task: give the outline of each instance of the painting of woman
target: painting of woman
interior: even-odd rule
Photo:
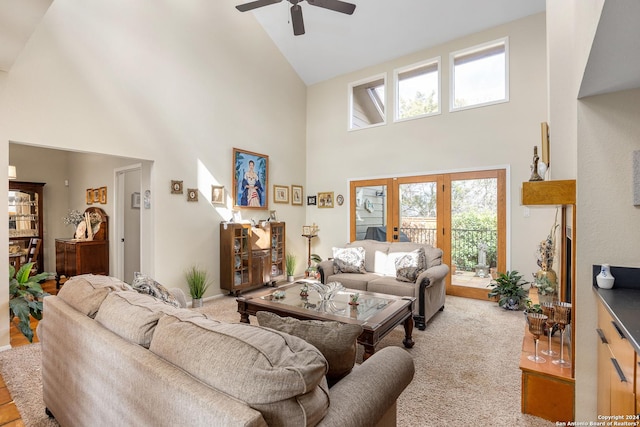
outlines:
[[[234,205],[243,208],[254,208],[263,209],[267,207],[267,185],[268,157],[266,156],[237,149],[234,148]]]

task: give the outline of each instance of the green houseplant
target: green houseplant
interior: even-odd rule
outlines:
[[[522,287],[530,282],[523,281],[521,276],[517,271],[513,271],[508,271],[505,273],[499,273],[498,277],[491,282],[488,286],[493,288],[488,294],[488,298],[497,298],[499,306],[509,310],[519,310],[525,305],[528,298],[527,291]]]
[[[296,267],[297,260],[296,256],[290,253],[287,253],[285,257],[285,267],[286,271],[287,279],[289,282],[293,282],[294,280],[295,267]]]
[[[195,266],[193,266],[185,272],[185,277],[188,284],[190,295],[193,298],[192,307],[202,307],[202,299],[205,293],[211,284],[207,276],[207,272]]]
[[[42,273],[31,276],[30,274],[34,263],[26,263],[16,272],[14,266],[9,265],[9,289],[10,297],[9,301],[10,317],[12,320],[17,317],[19,320],[17,326],[21,333],[32,343],[34,334],[30,322],[32,317],[38,320],[42,320],[43,300],[44,297],[51,294],[44,292],[39,282],[49,277],[50,273]]]

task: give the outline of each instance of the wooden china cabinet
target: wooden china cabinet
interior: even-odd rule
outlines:
[[[271,285],[285,277],[285,244],[286,238],[284,222],[275,222],[271,221],[259,226],[243,223],[230,223],[224,222],[220,224],[220,287],[233,295],[265,285]]]
[[[43,210],[43,192],[45,183],[28,182],[9,180],[9,197],[8,201],[9,223],[9,249],[10,253],[17,257],[26,258],[26,254],[31,238],[37,238],[42,239],[41,249],[37,261],[37,266],[38,272],[44,272],[44,259]]]
[[[95,207],[90,207],[85,210],[85,213],[100,215],[101,220],[100,224],[95,233],[92,240],[55,238],[56,258],[56,275],[57,287],[60,287],[60,277],[64,276],[68,278],[74,276],[82,274],[88,274],[109,275],[109,269],[108,217],[102,209]]]

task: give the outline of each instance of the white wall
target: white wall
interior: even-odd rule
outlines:
[[[230,218],[231,201],[223,208],[215,208],[209,203],[211,183],[218,183],[230,190],[232,175],[232,148],[236,147],[269,155],[270,184],[304,184],[305,158],[306,87],[251,14],[240,14],[226,3],[201,0],[161,3],[145,0],[85,1],[75,0],[55,0],[8,76],[0,96],[0,167],[7,167],[8,141],[18,141],[42,146],[142,159],[153,162],[150,172],[151,180],[142,188],[151,190],[153,208],[144,212],[152,230],[143,235],[142,266],[164,285],[185,287],[182,272],[194,262],[208,270],[214,280],[210,295],[219,293],[219,222]],[[300,230],[304,222],[304,208],[277,204],[279,218],[286,221],[290,230]],[[183,180],[186,187],[200,188],[199,203],[188,203],[185,196],[171,195],[169,182],[173,179]],[[304,241],[291,231],[287,242],[293,251],[304,255]],[[6,318],[8,311],[6,292],[0,292],[0,318]],[[267,218],[268,211],[242,211],[245,218]],[[8,344],[8,320],[0,328],[0,346]],[[7,230],[1,229],[0,239],[8,239]],[[8,269],[5,264],[0,269],[0,275]],[[0,197],[6,197],[6,189],[0,192]]]
[[[330,255],[332,246],[342,244],[349,239],[348,209],[348,181],[355,178],[386,177],[506,166],[510,168],[509,191],[510,230],[509,251],[510,267],[528,276],[536,270],[535,248],[546,236],[553,223],[553,210],[531,209],[531,217],[525,218],[520,202],[521,183],[529,179],[534,146],[540,145],[540,123],[547,120],[545,15],[538,14],[520,20],[388,62],[311,86],[308,91],[307,180],[309,194],[331,190],[346,197],[344,206],[330,209],[307,208],[307,223],[316,222],[320,228],[319,237],[314,240],[314,251],[325,258]],[[396,123],[388,118],[387,125],[351,132],[347,131],[348,113],[348,83],[387,72],[388,101],[392,99],[393,69],[438,56],[442,56],[442,115]],[[501,104],[449,113],[449,53],[500,38],[509,36],[510,68],[510,102]],[[392,111],[392,103],[387,101],[387,111]]]
[[[603,235],[589,223],[595,219],[608,231],[614,223],[596,212],[596,218],[591,217],[594,212],[589,206],[589,199],[601,197],[594,192],[592,182],[601,180],[601,174],[610,167],[614,170],[623,166],[618,162],[600,162],[601,167],[587,166],[582,160],[583,156],[590,158],[592,144],[585,141],[586,129],[594,125],[592,114],[581,113],[577,100],[578,92],[604,0],[573,0],[563,2],[547,1],[547,32],[549,67],[549,112],[551,161],[555,179],[577,179],[576,266],[574,312],[573,318],[576,331],[575,386],[575,409],[576,419],[582,421],[592,421],[597,419],[597,351],[594,333],[596,326],[595,302],[591,288],[591,264],[607,262],[617,266],[615,259],[600,260]],[[609,127],[600,120],[596,127]],[[609,148],[609,144],[600,140],[600,146]],[[617,191],[613,189],[613,198],[617,198]]]

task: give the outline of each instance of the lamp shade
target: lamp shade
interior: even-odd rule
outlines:
[[[17,177],[17,171],[15,166],[11,165],[9,165],[8,168],[8,179],[16,179]]]

